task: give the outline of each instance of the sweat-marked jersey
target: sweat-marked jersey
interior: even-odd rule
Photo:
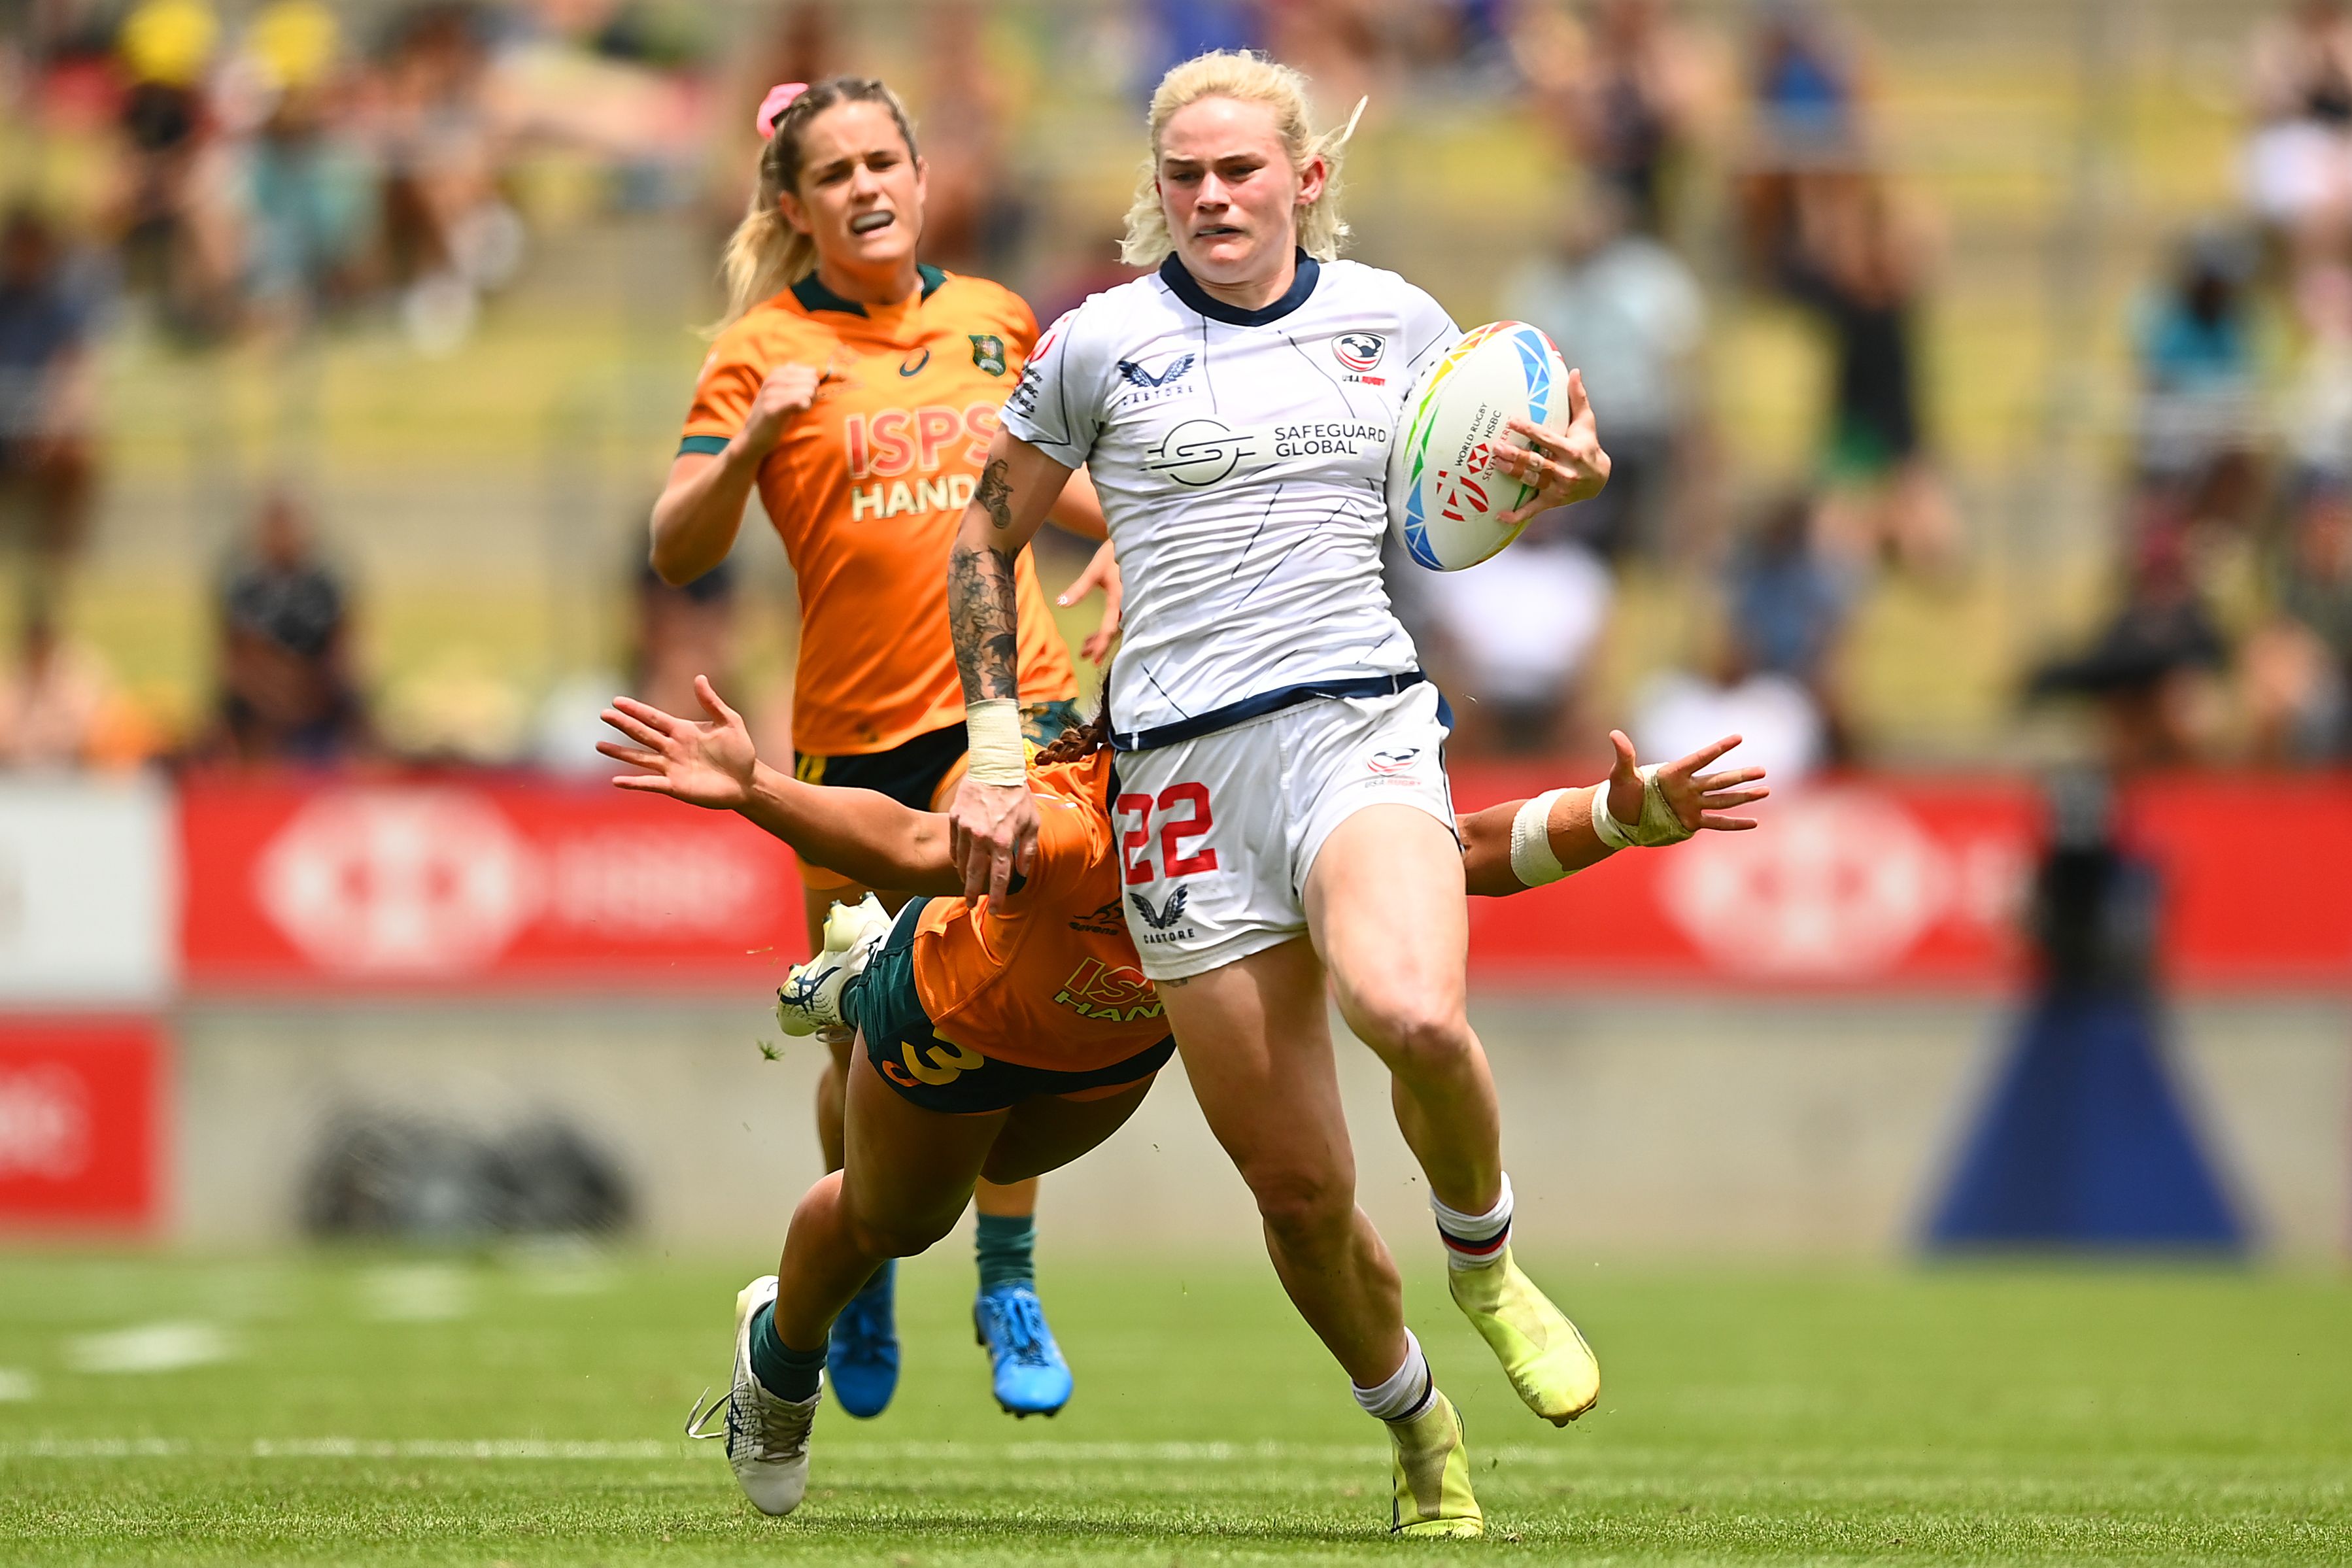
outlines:
[[[923,267],[920,293],[903,307],[867,307],[835,295],[813,276],[749,311],[719,336],[703,367],[680,451],[719,453],[740,429],[763,378],[777,365],[797,362],[833,370],[810,409],[792,418],[758,474],[760,495],[796,572],[803,619],[793,708],[793,749],[807,755],[868,755],[962,721],[964,708],[947,616],[946,581],[951,541],[997,426],[998,411],[1034,341],[1034,319],[1024,302],[996,283]],[[1029,704],[1076,698],[1075,674],[1026,552],[1018,562],[1020,693]]]
[[[1154,731],[1211,728],[1248,715],[1248,703],[1296,688],[1413,671],[1416,652],[1387,600],[1380,566],[1388,448],[1416,374],[1461,335],[1444,310],[1424,292],[1390,272],[1344,261],[1320,264],[1300,254],[1294,288],[1268,308],[1244,311],[1208,296],[1172,256],[1157,273],[1093,296],[1049,329],[1004,409],[1004,428],[1068,467],[1087,466],[1101,499],[1125,581],[1124,639],[1110,677],[1111,712],[1123,746],[1155,744]]]
[[[1156,990],[1141,972],[1124,919],[1121,853],[1108,813],[1113,754],[1105,749],[1079,761],[1033,769],[1030,777],[1040,821],[1034,868],[1017,890],[1000,903],[982,899],[975,914],[958,898],[932,898],[919,915],[912,964],[917,993],[940,1037],[993,1058],[1050,1070],[1085,1072],[1114,1065],[1157,1045],[1171,1034]]]

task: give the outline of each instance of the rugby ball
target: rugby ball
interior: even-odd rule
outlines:
[[[1540,329],[1505,320],[1474,329],[1423,374],[1405,400],[1398,437],[1391,444],[1388,470],[1388,504],[1394,535],[1418,565],[1452,572],[1484,563],[1513,542],[1526,524],[1506,525],[1498,520],[1526,502],[1536,491],[1490,464],[1496,446],[1529,444],[1506,428],[1506,421],[1518,416],[1547,429],[1564,430],[1569,424],[1568,368],[1555,345]]]

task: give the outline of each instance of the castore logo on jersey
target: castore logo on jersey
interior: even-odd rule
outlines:
[[[1180,887],[1171,892],[1164,904],[1157,907],[1144,893],[1129,892],[1129,897],[1142,918],[1156,931],[1165,931],[1184,916],[1190,889]]]
[[[1122,359],[1116,363],[1118,374],[1129,385],[1145,389],[1160,389],[1169,386],[1181,380],[1195,364],[1195,356],[1187,353],[1173,359],[1156,374],[1135,362]]]

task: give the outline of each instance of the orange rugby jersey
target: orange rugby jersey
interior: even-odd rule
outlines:
[[[981,900],[976,917],[959,897],[932,898],[919,912],[912,955],[916,990],[940,1038],[993,1058],[1050,1070],[1084,1072],[1113,1065],[1156,1045],[1170,1034],[1156,991],[1141,972],[1122,916],[1120,865],[1107,798],[1114,754],[1106,749],[1080,761],[1034,768],[1030,776],[1040,820],[1034,871],[1001,906]]]
[[[1005,395],[1016,381],[1037,332],[1027,305],[1001,285],[923,266],[919,295],[901,307],[868,307],[837,297],[813,275],[751,310],[719,335],[701,372],[680,451],[717,453],[739,432],[765,374],[780,364],[801,362],[832,370],[811,408],[792,419],[758,474],[760,494],[797,574],[803,625],[794,694],[793,746],[803,754],[873,754],[963,721],[964,708],[947,616],[946,574],[952,539],[973,489]],[[1075,673],[1025,550],[1017,563],[1020,689],[1024,704],[1076,698]]]

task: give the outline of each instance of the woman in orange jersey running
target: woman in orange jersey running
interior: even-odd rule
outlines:
[[[918,263],[925,182],[913,129],[898,98],[879,80],[840,77],[772,89],[756,117],[763,140],[757,192],[726,253],[729,311],[700,375],[679,450],[652,519],[652,563],[674,584],[695,579],[728,555],[754,487],[795,568],[802,617],[792,721],[796,777],[814,785],[870,788],[917,810],[945,801],[965,773],[964,708],[948,630],[943,574],[956,521],[969,500],[1003,401],[1037,337],[1029,307],[1001,285]],[[1033,1287],[1034,1183],[979,1188],[981,1292],[975,1305],[999,1399],[1019,1413],[1056,1409],[1070,1395],[1070,1372],[1043,1324]],[[835,1330],[833,1373],[838,1400],[854,1415],[877,1415],[895,1391],[898,1362],[889,1267],[884,1267]],[[1075,721],[1076,678],[1025,554],[1020,562],[1022,716],[1041,743]],[[818,1093],[818,1130],[829,1169],[840,1167],[846,1034],[838,1032]],[[812,947],[831,903],[866,892],[839,871],[803,861]],[[1090,490],[1083,489],[1055,520],[1097,540],[1105,531]]]
[[[614,784],[741,815],[798,851],[867,881],[918,892],[893,921],[874,904],[835,909],[823,952],[792,973],[779,1008],[788,1026],[845,1022],[856,1027],[865,1064],[847,1082],[846,1163],[812,1187],[794,1214],[777,1276],[753,1281],[737,1299],[735,1362],[726,1423],[730,1464],[753,1503],[773,1516],[801,1502],[830,1324],[881,1260],[920,1252],[950,1230],[980,1178],[1017,1181],[1072,1162],[1114,1132],[1139,1105],[1174,1044],[1120,915],[1125,847],[1110,818],[1113,764],[1107,713],[1039,753],[1030,773],[1041,825],[1032,868],[1003,900],[964,901],[944,815],[914,811],[875,792],[812,789],[761,763],[744,723],[702,679],[697,688],[709,721],[690,721],[625,698],[604,719],[628,739],[598,749],[641,770]],[[1619,823],[1672,814],[1683,832],[1752,828],[1754,821],[1725,814],[1766,796],[1760,768],[1700,773],[1739,741],[1733,735],[1660,770],[1637,770],[1631,741],[1612,732],[1619,761],[1607,784],[1498,805],[1458,820],[1469,892],[1506,895],[1591,865],[1611,853],[1596,821],[1602,808]],[[1398,1481],[1398,1523],[1424,1512],[1429,1477]]]

